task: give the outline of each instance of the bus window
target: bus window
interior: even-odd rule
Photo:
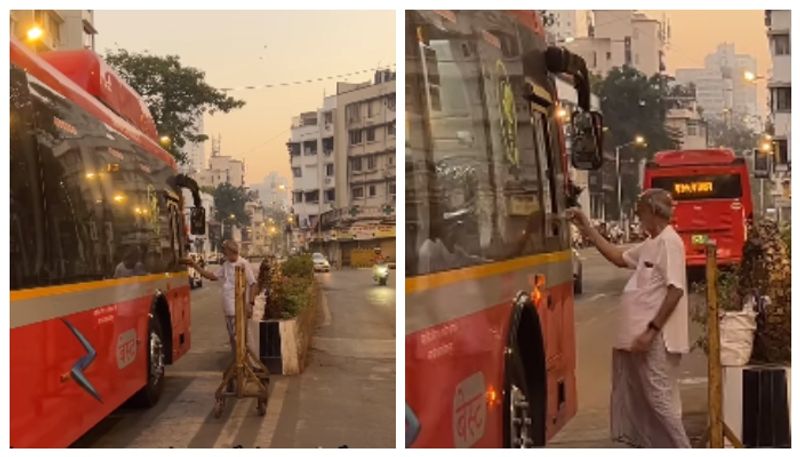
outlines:
[[[489,146],[486,139],[483,95],[480,89],[481,75],[475,44],[470,36],[427,28],[419,33],[427,38],[419,43],[419,74],[410,76],[407,83],[413,87],[415,81],[421,85],[422,99],[418,100],[420,118],[415,117],[413,111],[409,116],[411,166],[407,198],[410,205],[424,197],[430,201],[429,207],[410,207],[409,234],[417,246],[410,247],[417,254],[410,271],[425,273],[461,267],[486,261],[493,232],[493,196],[489,181]]]

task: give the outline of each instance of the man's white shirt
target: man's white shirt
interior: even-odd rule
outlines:
[[[624,288],[620,310],[617,337],[614,347],[620,349],[629,349],[636,338],[647,330],[648,323],[655,317],[664,300],[669,284],[683,290],[683,295],[662,329],[662,333],[667,350],[672,353],[685,353],[689,352],[688,291],[686,273],[685,251],[683,241],[673,227],[668,225],[657,237],[651,238],[625,251],[623,257],[628,267],[636,270]]]

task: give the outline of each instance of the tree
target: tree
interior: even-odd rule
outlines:
[[[169,137],[169,142],[162,144],[179,163],[185,163],[187,158],[183,148],[190,142],[201,142],[207,140],[208,136],[194,130],[195,121],[206,112],[213,114],[218,111],[227,113],[234,109],[243,107],[245,102],[228,96],[205,82],[205,73],[199,69],[181,65],[178,55],[157,56],[120,49],[106,52],[105,61],[113,67],[128,84],[141,95],[152,114],[159,134]]]
[[[223,225],[232,223],[238,227],[245,226],[250,224],[250,218],[245,209],[245,203],[249,201],[248,194],[245,188],[241,187],[235,187],[226,182],[218,186],[213,192],[215,211],[214,218]]]
[[[758,147],[758,134],[745,125],[742,121],[735,119],[729,121],[720,119],[712,119],[708,121],[708,129],[710,146],[729,148],[740,154],[747,150],[751,150]]]
[[[620,146],[620,159],[622,163],[622,198],[623,208],[632,208],[640,187],[637,163],[642,159],[650,159],[655,151],[678,148],[680,133],[666,126],[665,122],[668,105],[671,78],[657,74],[650,77],[631,67],[614,67],[603,80],[595,76],[591,78],[593,92],[599,94],[604,121],[604,126],[609,128],[604,136],[605,150],[613,151]],[[643,147],[633,144],[634,139],[640,135],[644,137],[647,144]]]

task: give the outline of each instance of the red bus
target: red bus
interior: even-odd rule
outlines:
[[[11,447],[66,447],[131,397],[140,404],[151,405],[158,400],[164,385],[164,366],[177,360],[190,349],[190,297],[185,265],[181,265],[187,236],[182,215],[181,186],[197,190],[185,176],[176,174],[176,164],[170,155],[158,146],[155,125],[138,95],[89,50],[37,55],[13,39],[10,46],[10,438]],[[203,230],[192,216],[193,233]]]
[[[572,166],[595,169],[601,165],[601,118],[589,110],[589,84],[585,61],[563,49],[547,47],[539,14],[519,11],[407,11],[406,16],[406,355],[406,447],[527,447],[544,445],[576,412],[574,300],[569,223],[564,216],[569,188],[567,152],[554,78],[558,72],[573,76],[581,109],[572,114]]]
[[[710,238],[716,241],[719,264],[739,264],[742,259],[742,251],[747,235],[747,225],[753,218],[753,207],[748,169],[744,158],[736,157],[733,151],[725,149],[708,149],[702,150],[659,151],[645,167],[643,188],[660,188],[670,192],[675,202],[672,223],[682,238],[686,249],[686,262],[688,267],[700,267],[705,265],[704,243]]]

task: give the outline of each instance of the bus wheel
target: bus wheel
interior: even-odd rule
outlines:
[[[160,320],[155,314],[151,314],[149,322],[147,353],[147,383],[135,396],[133,400],[136,405],[147,407],[155,405],[158,401],[163,390],[165,366],[165,359],[163,339],[163,333]]]
[[[533,447],[534,443],[532,426],[533,408],[531,404],[523,364],[519,353],[516,349],[511,351],[508,361],[506,376],[506,396],[504,404],[506,411],[506,447],[517,448],[526,448]]]

